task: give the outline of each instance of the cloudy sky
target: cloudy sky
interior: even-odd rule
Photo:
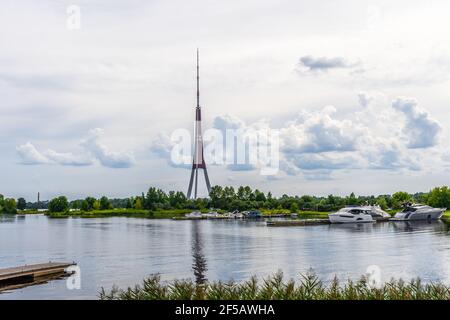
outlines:
[[[195,99],[195,50],[199,46],[201,55],[201,93],[204,128],[235,129],[271,128],[279,131],[280,169],[275,176],[263,176],[255,166],[209,165],[209,174],[212,185],[247,185],[279,195],[287,194],[383,194],[399,190],[422,191],[450,182],[450,78],[450,2],[444,1],[305,1],[269,0],[211,1],[71,0],[13,1],[3,0],[0,5],[0,161],[1,167],[0,194],[33,200],[39,190],[44,199],[64,193],[73,199],[89,195],[119,197],[138,194],[150,186],[186,191],[190,172],[184,166],[174,165],[169,157],[171,145],[170,136],[177,129],[193,130]]]

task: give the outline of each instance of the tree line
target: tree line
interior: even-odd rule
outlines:
[[[0,197],[0,212],[7,213],[14,213],[18,210],[42,208],[54,212],[63,212],[71,209],[84,211],[107,210],[116,208],[142,210],[163,210],[184,209],[199,210],[211,208],[233,211],[234,210],[267,209],[271,210],[278,209],[284,209],[292,212],[303,211],[313,211],[328,212],[337,210],[347,205],[361,205],[365,204],[378,205],[384,209],[400,209],[403,203],[408,202],[424,203],[434,207],[443,207],[450,208],[450,190],[448,186],[437,187],[426,193],[418,193],[412,194],[400,191],[391,195],[365,196],[357,196],[353,193],[345,197],[330,195],[323,197],[307,195],[297,196],[283,195],[279,197],[274,197],[271,192],[265,193],[257,189],[254,190],[248,186],[241,186],[236,189],[230,186],[213,186],[208,198],[188,199],[184,193],[179,191],[171,191],[167,193],[161,189],[150,187],[146,193],[128,198],[118,199],[110,199],[105,196],[98,199],[91,197],[70,201],[64,196],[60,196],[48,201],[37,203],[26,202],[24,198],[16,199]]]

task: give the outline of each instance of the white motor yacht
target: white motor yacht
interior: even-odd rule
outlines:
[[[194,211],[188,214],[185,214],[185,217],[189,219],[199,219],[203,218],[203,216],[201,212],[199,211]]]
[[[416,204],[408,203],[404,205],[404,209],[400,212],[396,213],[394,217],[389,220],[396,221],[400,221],[421,220],[435,220],[440,219],[446,209],[447,208],[434,208],[428,205]]]
[[[381,208],[379,205],[375,205],[373,206],[366,206],[363,208],[368,208],[371,210],[371,214],[374,219],[377,220],[386,220],[390,218],[392,216],[383,210]]]
[[[243,213],[238,211],[239,210],[234,211],[233,214],[235,219],[240,219],[244,218],[244,214]]]
[[[221,218],[222,216],[222,215],[215,211],[211,211],[205,214],[203,214],[204,217],[209,218]]]
[[[378,206],[349,206],[344,208],[343,208],[336,212],[328,215],[331,223],[353,223],[374,222],[377,220],[387,219],[387,218],[391,217]]]

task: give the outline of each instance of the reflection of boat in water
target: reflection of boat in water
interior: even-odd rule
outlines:
[[[390,224],[395,230],[400,231],[412,232],[420,230],[421,231],[428,230],[438,232],[442,232],[447,230],[446,223],[441,220],[396,220],[391,220]]]
[[[329,224],[328,227],[329,229],[334,231],[339,230],[344,230],[348,232],[353,232],[360,233],[362,232],[367,233],[371,233],[375,230],[377,230],[381,228],[387,228],[389,224],[381,223],[336,223],[334,224]]]
[[[329,214],[328,216],[331,223],[357,223],[374,222],[377,220],[384,220],[390,217],[387,213],[382,210],[379,206],[348,206],[341,209],[335,213]]]
[[[447,208],[434,208],[428,205],[416,204],[408,203],[404,205],[404,209],[396,214],[391,220],[394,221],[401,221],[422,220],[435,220],[440,219],[446,209]]]

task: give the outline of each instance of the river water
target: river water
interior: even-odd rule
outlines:
[[[281,269],[287,277],[298,278],[300,273],[306,273],[312,268],[323,281],[330,281],[335,274],[342,280],[358,278],[376,265],[381,281],[386,281],[393,277],[408,280],[420,276],[425,282],[440,281],[450,285],[450,236],[447,225],[440,221],[429,223],[388,222],[372,224],[324,225],[301,227],[267,227],[264,222],[229,220],[182,221],[130,218],[50,219],[43,215],[11,216],[0,216],[0,268],[52,261],[76,261],[79,267],[78,281],[73,279],[57,280],[0,294],[0,299],[96,299],[101,288],[110,289],[114,284],[120,287],[133,286],[150,274],[159,273],[163,280],[191,278],[197,281],[214,280],[247,280],[251,275],[266,276]]]

